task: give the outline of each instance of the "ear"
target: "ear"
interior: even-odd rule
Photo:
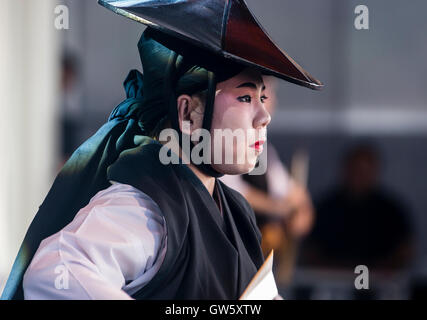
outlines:
[[[203,119],[204,107],[201,102],[198,98],[187,95],[180,95],[177,99],[178,117],[180,130],[185,134],[190,135],[194,131],[202,127],[203,123]]]

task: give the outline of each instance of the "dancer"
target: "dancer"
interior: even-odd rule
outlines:
[[[239,174],[249,172],[255,167],[257,156],[250,152],[253,145],[265,138],[270,116],[264,107],[262,74],[269,74],[312,89],[320,89],[322,85],[273,44],[251,14],[244,1],[233,0],[183,1],[99,1],[102,5],[117,13],[148,25],[138,45],[144,73],[133,70],[124,82],[127,99],[113,110],[107,123],[92,137],[77,149],[59,174],[26,234],[2,296],[9,299],[238,299],[263,261],[260,232],[256,226],[254,213],[244,198],[237,192],[227,187],[217,179],[224,174]],[[190,154],[203,140],[192,143],[188,152],[184,142],[199,129],[204,129],[215,136],[215,129],[221,130],[225,128],[251,130],[257,135],[246,144],[237,144],[232,155],[249,154],[243,164],[213,163],[217,148],[203,151],[205,161],[196,164]],[[172,129],[178,134],[163,142],[161,136],[165,129]],[[176,163],[162,163],[162,154],[180,160]],[[177,148],[170,148],[175,138]]]

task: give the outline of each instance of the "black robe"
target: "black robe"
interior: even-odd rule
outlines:
[[[144,79],[152,79],[143,82],[143,76],[133,69],[124,82],[127,98],[113,110],[107,122],[89,139],[76,150],[60,172],[32,222],[24,238],[0,299],[24,299],[23,277],[41,241],[62,229],[73,220],[79,209],[87,205],[90,199],[98,192],[109,186],[108,179],[127,182],[147,193],[157,202],[166,218],[170,229],[171,239],[168,244],[167,264],[176,261],[171,255],[175,252],[192,254],[202,249],[192,250],[199,240],[204,249],[206,258],[205,262],[186,256],[183,263],[191,272],[177,275],[182,280],[185,274],[189,279],[199,274],[188,275],[193,271],[191,263],[195,263],[201,272],[209,270],[209,284],[216,272],[220,275],[214,288],[218,290],[220,280],[232,281],[232,285],[223,283],[222,286],[234,286],[234,292],[229,288],[224,291],[200,295],[196,298],[210,297],[237,298],[239,290],[246,285],[251,274],[261,265],[262,259],[260,245],[261,236],[256,226],[252,209],[243,197],[216,180],[217,189],[221,192],[226,221],[230,220],[231,241],[214,225],[209,226],[216,232],[211,231],[206,224],[207,218],[200,219],[196,214],[209,213],[212,217],[209,222],[218,222],[218,210],[213,199],[202,184],[186,165],[163,166],[159,163],[158,154],[153,152],[153,145],[144,151],[143,145],[154,141],[146,136],[145,127],[148,122],[156,122],[159,104],[153,103],[162,98],[153,95],[156,90],[157,77],[153,77],[154,73],[164,74],[164,70],[157,65],[171,51],[161,54],[155,42],[143,42],[147,58],[152,56],[150,45],[155,47],[158,61],[151,59],[145,71]],[[206,239],[213,239],[223,244],[221,257],[229,260],[217,260],[229,267],[227,273],[233,273],[234,277],[223,277],[222,272],[223,266],[218,266],[213,262],[207,262],[209,258],[216,259],[212,247],[205,244]],[[169,267],[164,266],[145,290],[154,293],[150,296],[156,299],[163,296],[154,289],[163,281]],[[177,297],[182,291],[183,285],[176,284],[177,280],[169,285],[174,285]],[[144,97],[142,88],[144,83],[153,85],[145,88],[151,94],[150,98]],[[133,163],[133,167],[125,167],[115,163],[120,154],[120,163],[129,162]],[[198,227],[204,239],[194,239]],[[186,296],[196,297],[196,290],[192,288]],[[144,107],[146,98],[152,108],[148,110]],[[145,178],[145,180],[135,180],[134,174]],[[147,294],[139,294],[134,297],[149,298]],[[111,177],[107,177],[107,168],[110,168]]]
[[[220,180],[216,179],[215,187],[219,192],[223,213],[223,218],[216,203],[198,177],[184,164],[163,165],[159,159],[159,151],[162,146],[159,142],[152,140],[147,144],[124,152],[108,170],[108,179],[121,183],[132,185],[147,194],[158,204],[165,219],[168,235],[166,256],[158,272],[149,283],[132,296],[137,299],[238,299],[264,260],[260,246],[261,235],[256,223],[253,211],[249,204],[239,193],[223,184]]]

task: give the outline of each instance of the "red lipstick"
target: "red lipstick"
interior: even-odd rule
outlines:
[[[262,150],[262,146],[264,143],[264,141],[262,140],[258,140],[260,141],[256,141],[251,147],[253,147],[257,150]]]

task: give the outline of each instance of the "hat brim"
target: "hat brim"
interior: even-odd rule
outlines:
[[[226,59],[246,66],[255,68],[266,74],[280,78],[292,83],[312,89],[319,90],[323,88],[323,84],[307,72],[284,51],[277,47],[253,15],[243,0],[201,0],[197,1],[177,0],[127,0],[123,1],[111,0],[98,0],[101,5],[118,14],[143,24],[168,35],[187,42],[198,47],[203,48],[214,54]],[[203,25],[203,28],[197,28],[196,25]]]

